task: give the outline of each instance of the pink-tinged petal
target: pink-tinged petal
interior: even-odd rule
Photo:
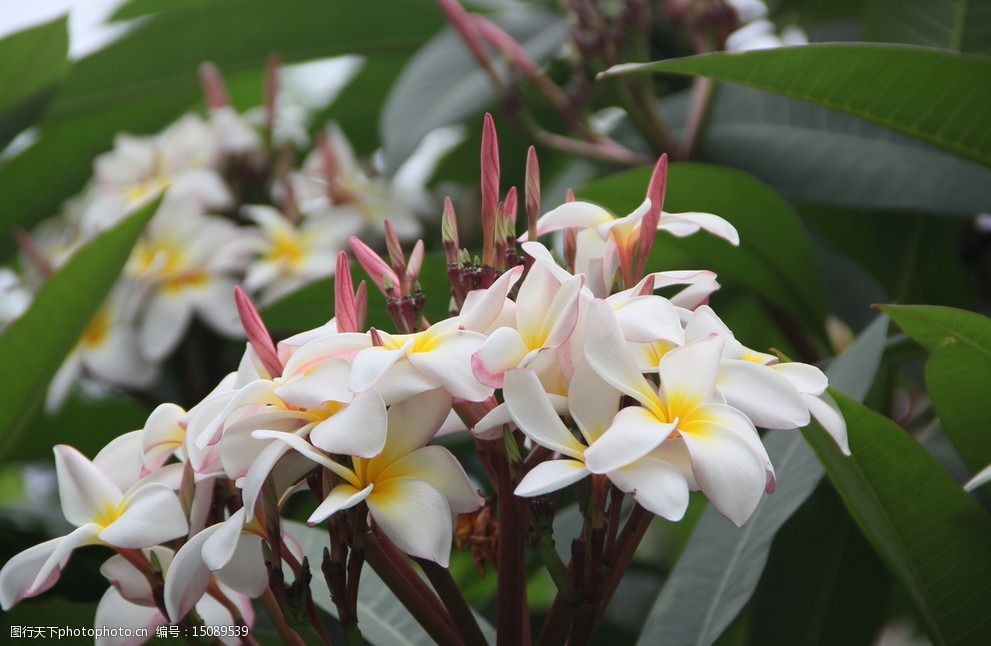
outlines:
[[[309,373],[315,368],[332,359],[341,359],[349,362],[361,351],[372,346],[370,336],[365,333],[347,333],[330,330],[310,338],[306,338],[306,333],[293,337],[293,343],[285,347],[293,347],[291,355],[287,360],[283,374],[285,378],[302,377]]]
[[[310,434],[311,441],[315,446],[328,453],[348,455],[369,458],[379,454],[385,446],[387,434],[388,422],[386,407],[384,402],[378,393],[368,391],[357,394],[351,402],[338,412],[332,415],[315,426]]]
[[[585,278],[582,274],[571,278],[563,283],[551,303],[547,306],[547,310],[555,315],[548,322],[549,332],[542,347],[556,348],[565,343],[572,334],[578,322],[580,305],[580,294],[584,286]]]
[[[577,366],[568,390],[567,410],[575,421],[586,441],[590,445],[600,437],[611,425],[619,409],[621,393],[613,388],[598,375],[586,361],[582,360]]]
[[[163,465],[184,442],[186,431],[180,424],[186,415],[186,411],[173,403],[163,403],[154,409],[147,419],[142,436],[142,466],[145,472],[153,471]]]
[[[483,401],[492,395],[492,387],[481,382],[476,376],[473,370],[474,356],[487,341],[484,336],[478,333],[466,331],[456,331],[443,334],[436,348],[428,351],[420,352],[410,352],[408,357],[411,365],[419,372],[437,385],[447,390],[453,398],[474,402]]]
[[[243,533],[238,536],[234,551],[227,565],[214,573],[218,581],[236,591],[252,598],[256,598],[262,595],[268,588],[269,583],[268,572],[264,559],[262,544],[263,540],[259,535]],[[203,554],[206,556],[206,547]]]
[[[518,366],[528,352],[526,345],[518,332],[514,328],[504,327],[494,331],[477,351],[471,355],[471,365],[475,376],[479,382],[493,388],[502,387],[505,372]]]
[[[452,537],[451,511],[444,496],[431,485],[423,481],[405,478],[397,478],[385,481],[375,488],[366,500],[371,516],[384,533],[403,551],[411,556],[429,559],[444,567],[448,567]]]
[[[350,387],[353,392],[361,392],[371,389],[386,373],[394,364],[406,355],[408,349],[412,344],[411,340],[400,348],[389,350],[381,346],[374,346],[363,350],[354,357],[351,368],[351,376]]]
[[[54,548],[39,569],[31,586],[24,596],[34,596],[51,587],[57,580],[67,564],[72,552],[79,547],[96,544],[99,542],[96,535],[100,528],[96,524],[90,523],[77,528],[54,544]]]
[[[768,366],[777,373],[783,375],[800,393],[818,396],[825,392],[828,386],[828,380],[824,373],[818,368],[808,364],[796,362],[783,362]]]
[[[144,574],[122,556],[114,555],[101,565],[100,572],[119,593],[122,597],[135,604],[154,605],[154,597],[152,588]],[[154,550],[161,563],[166,567],[171,562],[172,556],[171,550],[159,547]]]
[[[624,492],[631,493],[639,504],[652,513],[672,521],[678,521],[683,517],[689,502],[689,489],[685,478],[677,468],[661,460],[647,456],[625,467],[607,474],[610,480]]]
[[[712,398],[720,368],[720,359],[723,349],[723,341],[718,335],[710,335],[672,350],[662,357],[659,366],[659,372],[661,379],[661,389],[668,403],[678,400],[700,404]]]
[[[606,301],[597,300],[592,302],[586,319],[585,332],[585,352],[587,361],[600,377],[615,388],[637,400],[659,417],[663,416],[664,411],[655,389],[641,374],[634,357],[623,336],[616,318]]]
[[[99,535],[100,540],[112,546],[123,548],[140,548],[153,546],[186,534],[188,530],[187,520],[181,504],[173,491],[165,485],[153,483],[139,487],[122,501],[123,512],[117,519],[102,530]]]
[[[526,370],[511,370],[506,376],[504,395],[511,414],[518,427],[537,444],[581,461],[585,448],[571,433],[558,416],[537,377],[533,372]]]
[[[152,361],[161,361],[176,347],[187,329],[193,317],[192,303],[183,295],[171,295],[163,293],[152,298],[144,312],[139,339],[142,353]]]
[[[255,460],[251,463],[241,483],[243,507],[246,511],[246,520],[251,521],[254,517],[256,504],[266,479],[283,456],[290,451],[290,445],[284,442],[269,442],[257,455]],[[254,437],[255,433],[262,433],[262,431],[251,432],[251,442],[260,442],[259,438]],[[282,435],[297,437],[296,435],[289,433],[280,433]],[[274,431],[268,431],[274,433],[280,432]]]
[[[524,242],[521,246],[524,252],[533,258],[536,264],[538,264],[556,279],[558,284],[564,283],[573,275],[558,264],[549,250],[542,244],[538,242]]]
[[[126,599],[112,586],[102,596],[96,610],[94,625],[97,629],[108,626],[131,629],[130,637],[123,634],[114,634],[104,635],[95,639],[96,646],[138,646],[147,642],[148,638],[140,635],[142,629],[150,635],[160,626],[168,625],[168,621],[154,605],[140,605]]]
[[[402,358],[395,363],[390,368],[375,384],[374,391],[380,395],[387,405],[404,401],[410,398],[438,388],[438,383],[434,380],[419,372],[410,362],[407,358]]]
[[[586,466],[591,472],[599,474],[609,472],[623,467],[645,456],[659,446],[675,428],[676,423],[664,423],[659,420],[647,409],[636,406],[622,409],[615,417],[612,424],[600,438],[586,450],[584,455]]]
[[[277,387],[274,392],[281,399],[285,402],[303,408],[317,408],[329,401],[345,402],[351,399],[352,393],[348,387],[351,371],[351,367],[346,361],[338,359],[331,359],[315,367],[306,375],[289,381]]]
[[[720,512],[738,526],[742,526],[754,511],[764,493],[767,482],[766,455],[753,428],[739,428],[743,424],[731,426],[715,423],[693,424],[690,433],[687,427],[683,429],[682,436],[692,460],[694,474],[701,489]]]
[[[307,519],[307,523],[312,526],[321,523],[335,513],[354,506],[365,500],[372,492],[374,485],[370,484],[360,490],[349,484],[339,484],[330,491],[328,495]]]
[[[833,439],[843,454],[849,456],[851,452],[849,447],[846,423],[834,399],[827,392],[817,396],[803,394],[803,398],[811,414]]]
[[[510,290],[519,279],[522,274],[524,267],[520,265],[510,269],[502,274],[489,288],[470,291],[467,295],[459,316],[459,322],[465,329],[484,333],[492,328],[506,309]]]
[[[587,476],[590,472],[586,469],[584,464],[577,460],[561,459],[559,460],[549,460],[538,464],[525,475],[514,491],[515,495],[522,497],[531,497],[544,495],[571,485]]]
[[[386,465],[426,445],[435,435],[451,412],[452,401],[450,395],[442,389],[434,389],[393,405],[388,410],[388,436],[385,447],[375,460]]]
[[[721,363],[717,380],[717,386],[720,392],[725,398],[727,404],[736,408],[751,418],[755,425],[770,429],[787,429],[805,427],[810,421],[809,408],[796,388],[786,377],[767,366],[747,361],[737,360],[728,360]]]
[[[76,449],[66,445],[55,445],[54,450],[61,506],[65,518],[74,525],[79,526],[86,524],[105,512],[108,507],[115,508],[123,498],[123,494],[110,478],[99,469]]]
[[[612,214],[608,211],[597,205],[588,202],[574,201],[563,204],[540,217],[537,224],[539,235],[543,236],[551,232],[569,228],[579,228],[583,229],[595,227],[613,220]]]
[[[245,523],[245,511],[243,507],[223,522],[213,526],[214,530],[204,544],[201,552],[205,564],[213,571],[219,570],[229,564],[235,551]]]
[[[679,345],[683,342],[684,334],[677,311],[671,302],[659,296],[649,295],[630,298],[614,307],[614,312],[624,336],[628,341],[645,343],[663,339]]]
[[[92,463],[99,471],[107,476],[120,491],[125,492],[138,481],[141,476],[141,448],[143,431],[137,430],[117,436],[101,449],[93,459]]]
[[[483,503],[477,491],[471,484],[463,468],[454,456],[446,448],[439,446],[425,446],[388,465],[375,479],[380,483],[392,478],[410,478],[426,482],[439,491],[446,499],[451,510],[456,513],[467,513],[477,510]],[[369,465],[369,474],[373,466]]]
[[[738,247],[740,240],[739,235],[735,227],[723,218],[713,214],[696,212],[674,213],[664,212],[658,225],[658,230],[664,230],[678,237],[691,235],[702,229],[713,235],[725,239],[733,245]]]
[[[216,525],[199,532],[186,541],[176,554],[166,572],[164,584],[164,599],[166,611],[173,624],[178,623],[193,609],[205,592],[212,578],[212,573],[203,561],[202,554],[203,545],[216,529]]]
[[[39,544],[17,554],[5,563],[0,572],[0,605],[5,612],[25,598],[39,594],[51,587],[58,579],[60,572],[56,571],[51,572],[47,580],[42,581],[40,585],[35,585],[39,573],[65,537],[58,537]]]
[[[990,481],[991,481],[991,465],[989,465],[973,476],[964,486],[966,491],[973,491],[982,485]]]

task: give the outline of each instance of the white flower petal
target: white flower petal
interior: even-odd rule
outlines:
[[[578,201],[572,201],[563,204],[545,214],[538,219],[538,235],[544,235],[551,232],[568,228],[576,228],[587,229],[613,220],[612,214],[608,211],[597,205],[588,202]]]
[[[835,401],[827,391],[817,397],[812,395],[802,394],[803,399],[811,414],[816,420],[833,439],[843,454],[849,456],[851,452],[849,447],[846,423]]]
[[[187,520],[181,504],[173,491],[163,484],[152,483],[141,486],[128,495],[121,504],[124,508],[123,513],[113,522],[102,530],[99,535],[99,539],[110,545],[122,548],[140,548],[153,546],[186,534],[188,530]]]
[[[518,427],[537,444],[581,461],[585,447],[576,439],[562,422],[543,389],[536,375],[532,371],[516,369],[507,373],[504,389],[504,395],[511,414]]]
[[[789,380],[798,391],[804,394],[821,395],[828,388],[828,380],[824,373],[818,368],[808,364],[797,362],[785,362],[773,364],[769,367]]]
[[[576,367],[568,390],[567,410],[575,421],[586,440],[590,445],[602,435],[611,425],[620,405],[621,393],[612,387],[596,373],[586,361],[582,360]]]
[[[17,554],[8,560],[0,571],[0,605],[5,612],[25,598],[39,594],[51,587],[58,580],[59,572],[55,571],[51,572],[48,579],[36,585],[37,576],[64,538],[58,537],[31,547]]]
[[[131,637],[124,634],[103,634],[95,639],[96,646],[138,646],[146,642],[149,638],[140,635],[140,629],[146,630],[149,635],[154,633],[156,628],[168,624],[167,620],[154,605],[142,605],[128,601],[116,588],[111,587],[102,596],[96,610],[94,625],[98,629],[105,627],[126,628],[131,630]]]
[[[351,455],[368,458],[379,454],[386,444],[388,423],[386,406],[379,394],[373,391],[365,391],[357,394],[352,401],[342,409],[316,425],[310,433],[310,439],[313,444],[327,453]]]
[[[202,546],[216,529],[216,525],[202,531],[191,537],[177,552],[165,575],[164,588],[164,600],[166,610],[172,623],[178,623],[196,604],[204,594],[212,578],[212,574],[204,562],[202,556]]]
[[[625,408],[619,411],[608,430],[585,451],[585,463],[590,471],[598,474],[610,472],[625,466],[643,457],[659,446],[675,428],[675,423],[663,423],[647,409],[637,406]]]
[[[791,381],[777,371],[761,364],[739,360],[730,360],[720,363],[717,387],[726,400],[727,404],[738,409],[749,417],[755,425],[770,429],[787,429],[804,427],[810,422],[809,407]]]
[[[385,446],[375,461],[388,464],[426,445],[435,435],[450,413],[452,402],[450,395],[442,389],[435,389],[392,405],[388,413],[388,435]]]
[[[145,309],[139,337],[140,345],[143,354],[153,361],[161,361],[177,346],[188,327],[193,315],[192,303],[182,295],[173,295],[161,293],[152,298]]]
[[[711,400],[720,368],[720,359],[723,348],[723,341],[719,336],[712,334],[670,351],[663,356],[659,365],[659,372],[661,379],[661,389],[668,402],[676,398],[699,403]]]
[[[530,497],[544,495],[571,485],[585,477],[590,473],[581,461],[566,459],[550,460],[538,464],[525,475],[514,491],[515,495],[522,497]]]
[[[59,494],[63,515],[73,525],[80,526],[103,514],[109,508],[116,508],[123,498],[123,494],[112,480],[76,449],[66,445],[55,445],[54,450],[59,489]]]
[[[467,513],[477,510],[483,502],[461,465],[449,450],[440,446],[425,446],[388,465],[377,477],[376,481],[383,481],[392,478],[412,478],[426,482],[435,488],[446,498],[451,510],[456,513]]]
[[[349,484],[339,484],[330,491],[327,496],[308,518],[307,523],[311,525],[319,524],[337,512],[354,506],[366,499],[373,490],[374,485],[370,484],[360,490]]]
[[[428,483],[408,478],[394,478],[377,485],[365,501],[375,522],[390,539],[403,551],[412,556],[429,559],[444,567],[448,567],[452,536],[451,511],[444,496]]]
[[[607,474],[610,480],[624,492],[631,493],[639,504],[652,513],[672,521],[678,521],[683,517],[689,502],[689,489],[685,478],[677,468],[661,460],[648,456],[620,469]]]
[[[255,534],[241,533],[237,538],[234,550],[227,565],[214,573],[218,580],[225,585],[249,597],[254,598],[261,596],[268,588],[269,582],[268,571],[265,563],[261,537]]]
[[[492,393],[492,387],[481,382],[473,371],[474,355],[486,342],[486,338],[479,333],[459,330],[443,334],[435,349],[422,352],[410,352],[408,356],[410,363],[416,370],[447,390],[454,398],[469,401],[481,401],[487,399]]]
[[[658,225],[658,230],[664,230],[678,237],[683,237],[694,233],[701,229],[726,240],[736,247],[740,243],[739,235],[735,227],[723,218],[714,214],[697,212],[671,213],[663,212]]]
[[[471,365],[475,376],[481,383],[494,388],[502,387],[505,372],[519,365],[528,352],[527,348],[519,333],[514,328],[504,327],[494,331],[477,351],[471,355]]]

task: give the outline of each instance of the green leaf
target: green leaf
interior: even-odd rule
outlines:
[[[212,60],[227,74],[263,66],[267,55],[277,51],[286,62],[348,53],[371,54],[377,56],[406,56],[441,27],[441,14],[430,0],[389,0],[360,4],[342,1],[301,0],[285,3],[268,0],[204,0],[154,15],[118,42],[78,62],[53,100],[42,124],[42,138],[30,149],[0,169],[0,239],[7,239],[13,225],[27,226],[56,211],[62,200],[81,187],[90,175],[93,156],[110,148],[115,133],[157,131],[195,103],[200,94],[197,68],[201,61]]]
[[[721,281],[736,282],[756,291],[783,310],[818,328],[825,315],[825,293],[822,279],[808,235],[789,204],[765,184],[740,171],[706,164],[677,163],[671,165],[664,208],[668,211],[708,211],[724,217],[740,232],[741,246],[733,248],[729,243],[702,232],[690,237],[677,239],[665,234],[658,235],[649,269],[661,269],[708,268],[718,272]],[[649,177],[649,169],[638,169],[593,181],[578,191],[580,198],[600,203],[618,214],[628,213],[643,200]]]
[[[991,615],[987,614],[986,600],[991,594],[991,552],[987,538],[991,535],[991,521],[982,509],[912,437],[890,420],[844,396],[834,393],[847,422],[852,456],[843,456],[824,435],[809,431],[802,431],[822,462],[832,482],[855,521],[909,595],[934,641],[939,644],[991,644]]]
[[[866,39],[926,46],[964,52],[991,54],[991,2],[987,0],[871,0],[868,4],[865,31]]]
[[[774,493],[764,498],[746,524],[739,529],[710,506],[706,509],[649,614],[638,642],[644,646],[656,644],[705,645],[712,644],[733,620],[752,595],[760,578],[776,533],[813,492],[822,476],[823,471],[814,453],[796,431],[771,431],[765,437],[765,444],[777,475],[777,487]],[[833,385],[863,399],[878,368],[886,339],[887,318],[879,317],[844,355],[837,359],[827,372]],[[826,439],[825,433],[818,429],[812,433]]]
[[[925,367],[926,383],[934,406],[939,416],[946,434],[973,473],[991,463],[991,411],[986,402],[991,376],[991,319],[969,311],[931,306],[903,306],[889,305],[882,308],[916,341],[929,349],[931,355]]]
[[[142,230],[158,206],[157,201],[146,206],[113,228],[99,235],[81,249],[56,273],[38,291],[29,309],[0,335],[0,365],[8,366],[0,376],[0,459],[12,447],[44,399],[47,386],[65,358],[70,353],[117,278]]]
[[[774,187],[791,201],[870,209],[900,210],[969,217],[991,206],[991,170],[918,140],[837,111],[803,101],[747,87],[726,84],[717,89],[698,150],[698,160],[728,165],[749,172]],[[663,113],[676,134],[682,132],[688,105],[688,92],[661,101]]]
[[[457,123],[477,114],[496,100],[496,94],[489,77],[472,56],[457,34],[451,28],[446,28],[416,53],[394,84],[383,108],[379,125],[388,167],[394,169],[409,157],[427,133],[437,128]],[[541,61],[555,52],[568,32],[565,24],[551,13],[524,6],[518,6],[491,18],[523,46],[534,60]]]
[[[817,44],[794,48],[784,48],[738,53],[717,53],[651,62],[618,65],[604,72],[602,76],[632,73],[659,72],[706,77],[750,86],[813,102],[867,119],[925,141],[987,166],[991,166],[991,59],[917,47],[862,44]]]
[[[69,67],[67,58],[68,44],[67,19],[64,17],[14,34],[0,41],[0,151],[13,137],[36,121],[51,98]]]
[[[366,566],[361,573],[357,606],[359,627],[366,641],[372,644],[394,644],[403,646],[430,645],[434,642],[370,567]],[[284,521],[283,525],[299,542],[312,568],[318,568],[323,559],[323,548],[328,545],[327,533],[317,528],[312,528],[294,521]],[[336,616],[337,611],[323,577],[315,570],[311,585],[314,603],[329,614]],[[476,613],[482,632],[490,643],[495,643],[495,630],[485,619]]]

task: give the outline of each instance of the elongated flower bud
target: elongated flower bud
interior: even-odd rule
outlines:
[[[198,69],[205,102],[209,108],[213,109],[225,107],[230,104],[228,93],[221,73],[218,67],[211,62],[207,61],[200,64]]]
[[[389,265],[373,250],[355,236],[351,236],[349,243],[352,251],[358,261],[372,280],[387,298],[398,297],[400,281],[397,275]]]
[[[527,214],[528,239],[535,242],[538,238],[537,223],[540,213],[541,193],[539,164],[535,148],[530,146],[527,153],[525,176],[525,206]]]
[[[656,237],[658,224],[661,216],[666,188],[668,167],[668,159],[667,154],[662,154],[655,166],[648,186],[647,195],[651,202],[651,207],[642,220],[637,249],[636,272],[638,276],[643,274]]]
[[[367,321],[368,299],[368,290],[366,281],[361,281],[355,291],[355,299],[356,329],[359,331],[364,329]]]
[[[483,264],[494,265],[494,251],[496,220],[498,216],[499,206],[500,167],[497,134],[492,114],[486,113],[483,126],[481,150],[481,187],[482,205]]]
[[[443,211],[441,227],[442,241],[446,259],[447,265],[457,265],[459,262],[459,252],[460,246],[456,215],[453,203],[450,197],[445,197]]]
[[[355,332],[359,331],[357,319],[357,310],[353,288],[353,281],[346,252],[342,251],[338,254],[335,277],[335,317],[338,332]]]
[[[399,238],[393,226],[387,218],[384,222],[385,242],[390,262],[397,275],[402,275],[406,269],[406,261]]]
[[[270,141],[273,135],[276,113],[276,103],[279,90],[279,74],[281,66],[281,58],[276,55],[270,55],[266,61],[265,102],[266,127]]]
[[[249,297],[240,286],[235,286],[234,295],[238,313],[250,344],[266,369],[272,377],[281,376],[283,368],[282,364],[278,357],[275,345],[257,309]]]
[[[411,289],[417,284],[422,266],[425,251],[423,240],[418,240],[410,254],[409,261],[405,269],[405,277],[406,283]]]

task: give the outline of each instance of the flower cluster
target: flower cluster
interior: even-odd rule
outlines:
[[[0,320],[5,323],[22,313],[27,295],[70,258],[76,250],[138,208],[161,197],[157,211],[130,258],[122,276],[53,383],[48,399],[49,409],[57,408],[83,374],[101,383],[141,390],[155,382],[158,365],[178,346],[194,318],[203,322],[211,331],[225,337],[243,337],[231,294],[238,283],[266,305],[306,284],[333,274],[336,256],[351,235],[379,233],[384,216],[389,214],[397,235],[407,240],[420,232],[419,217],[429,211],[430,199],[423,186],[439,156],[455,142],[454,138],[411,161],[414,171],[402,168],[389,178],[360,161],[337,125],[328,124],[299,168],[293,168],[298,146],[306,146],[306,111],[286,99],[273,82],[267,107],[238,113],[228,102],[224,83],[217,69],[207,63],[201,69],[208,110],[206,118],[190,112],[158,134],[148,136],[118,135],[113,150],[96,158],[93,178],[81,194],[69,201],[63,216],[45,222],[30,234],[20,233],[23,275],[5,273]]]
[[[102,569],[112,585],[100,606],[101,621],[123,625],[129,616],[145,622],[252,621],[250,598],[272,601],[284,565],[299,579],[309,575],[296,543],[281,524],[289,500],[309,494],[307,523],[327,526],[331,541],[322,569],[344,622],[353,616],[354,592],[365,553],[373,566],[403,570],[404,561],[389,557],[390,546],[426,563],[447,566],[452,544],[452,515],[474,513],[488,503],[451,451],[430,441],[441,434],[471,431],[481,464],[493,482],[500,529],[498,569],[501,578],[524,562],[526,518],[517,508],[534,498],[532,519],[537,525],[558,491],[570,487],[590,514],[594,531],[618,531],[624,494],[632,496],[635,508],[673,521],[683,517],[692,490],[700,490],[728,519],[741,526],[774,484],[774,470],[756,428],[785,429],[805,426],[814,415],[847,453],[845,424],[826,393],[827,381],[821,370],[744,347],[707,303],[719,284],[709,270],[645,272],[658,230],[681,237],[703,231],[738,245],[736,228],[716,214],[663,212],[668,160],[659,160],[641,207],[621,218],[590,202],[570,201],[541,216],[536,156],[530,151],[525,199],[529,238],[517,249],[515,188],[501,197],[494,125],[486,118],[482,156],[483,253],[479,263],[460,247],[453,207],[448,203],[443,228],[456,314],[430,324],[416,280],[424,255],[421,242],[407,258],[395,236],[388,236],[389,262],[355,237],[351,249],[385,296],[397,333],[365,328],[367,299],[353,288],[346,253],[338,255],[334,317],[327,324],[275,343],[247,295],[237,289],[237,306],[249,341],[241,365],[191,410],[163,403],[142,428],[117,439],[91,462],[69,447],[55,447],[63,512],[79,530],[16,555],[0,572],[0,600],[5,608],[52,586],[75,546],[102,543],[118,552]],[[536,238],[563,231],[564,263]],[[608,522],[603,514],[607,489],[613,491]],[[612,547],[592,542],[603,559]],[[413,579],[397,575],[397,585],[415,586]],[[662,288],[678,290],[668,298],[655,293]]]

